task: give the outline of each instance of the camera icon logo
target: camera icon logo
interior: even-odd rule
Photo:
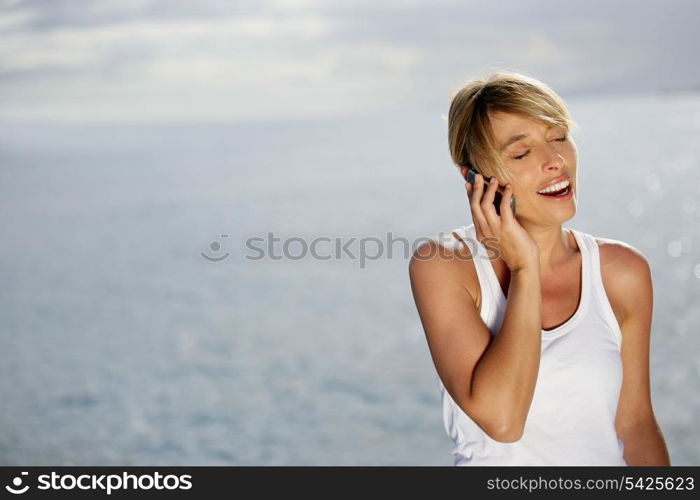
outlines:
[[[227,258],[231,253],[227,252],[222,256],[210,256],[203,252],[201,252],[200,255],[207,260],[211,262],[220,262]],[[219,252],[221,249],[221,244],[217,241],[212,241],[209,246],[212,252]],[[226,234],[220,234],[221,238],[226,238],[230,235]]]
[[[25,485],[24,487],[21,487],[22,483],[22,477],[18,476],[12,479],[12,484],[15,488],[9,485],[5,486],[6,490],[13,494],[23,494],[29,489],[29,485]],[[21,476],[27,476],[29,472],[21,472]]]

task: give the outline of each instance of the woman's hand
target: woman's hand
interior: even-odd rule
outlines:
[[[503,193],[500,206],[500,217],[497,213],[493,201],[499,184],[494,176],[490,184],[485,184],[482,174],[477,174],[474,187],[468,181],[465,185],[469,197],[472,216],[475,225],[477,237],[480,242],[488,236],[490,245],[499,251],[499,256],[511,271],[515,271],[532,266],[539,266],[539,248],[527,231],[516,220],[510,206],[510,201],[512,197],[512,184],[507,184]]]

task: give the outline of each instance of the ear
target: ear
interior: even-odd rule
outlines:
[[[470,168],[471,168],[468,164],[466,165],[460,166],[460,171],[462,175],[462,177],[466,179],[467,173]]]

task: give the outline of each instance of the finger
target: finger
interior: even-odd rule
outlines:
[[[473,190],[473,187],[471,183],[467,181],[466,183],[465,181],[465,187],[469,198],[471,199],[471,194]]]
[[[466,183],[465,181],[465,189],[467,193],[470,207],[471,207],[473,190],[474,190],[473,184],[471,182],[467,181]]]
[[[511,209],[511,200],[513,196],[512,184],[508,183],[506,186],[503,193],[500,205],[500,212],[503,223],[508,223],[514,221],[514,215]]]
[[[498,215],[494,203],[495,194],[498,187],[498,183],[495,177],[492,177],[481,202],[482,211],[490,224],[497,225],[499,224]]]
[[[481,201],[484,203],[488,201],[492,204],[494,200],[496,191],[498,190],[499,186],[497,179],[493,176],[485,186],[486,192],[485,190],[484,199]]]
[[[472,195],[470,200],[470,204],[472,213],[472,217],[476,226],[480,229],[482,234],[487,235],[491,235],[490,229],[488,226],[488,222],[481,208],[481,201],[484,189],[484,181],[482,175],[477,173],[475,185],[473,187]]]

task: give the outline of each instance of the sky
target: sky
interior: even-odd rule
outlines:
[[[527,0],[491,2],[460,0],[258,0],[254,1],[192,0],[0,0],[0,122],[103,122],[112,123],[175,122],[269,122],[302,119],[320,119],[411,110],[446,112],[450,94],[470,78],[486,76],[496,70],[519,71],[544,81],[564,96],[692,91],[700,90],[700,66],[695,63],[695,49],[700,46],[696,25],[700,15],[700,2],[689,0],[579,0],[575,1]]]

